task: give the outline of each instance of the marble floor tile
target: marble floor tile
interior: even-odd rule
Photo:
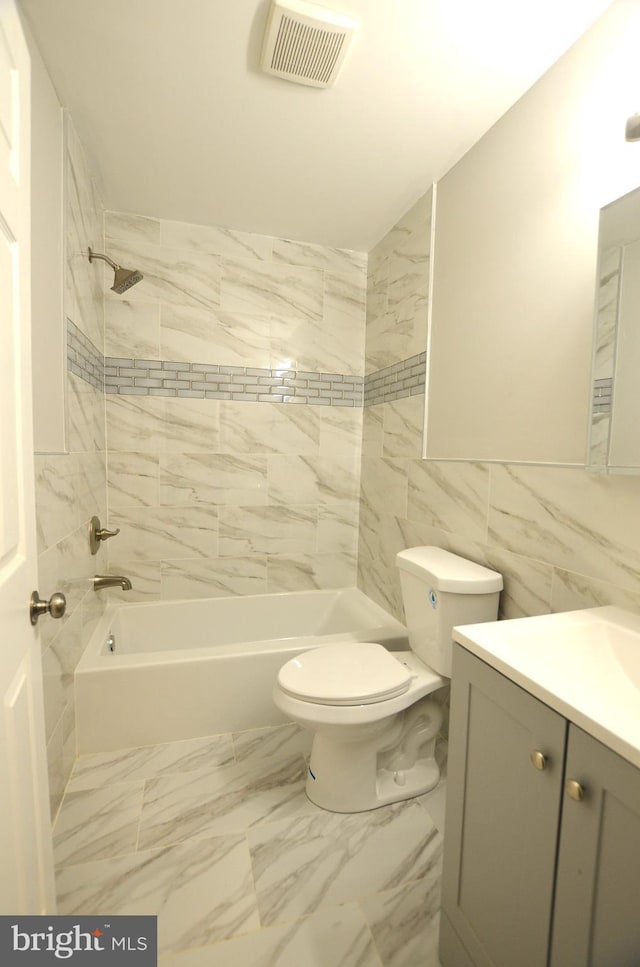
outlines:
[[[318,810],[305,797],[306,762],[301,755],[283,759],[243,763],[206,772],[152,779],[146,783],[139,837],[139,849],[162,846],[208,835],[241,833],[255,824],[274,819],[283,819],[289,823],[290,818]]]
[[[134,852],[136,848],[138,825],[142,804],[143,782],[131,782],[117,784],[101,789],[93,789],[69,793],[64,798],[53,832],[54,853],[56,865],[66,865]]]
[[[277,822],[264,823],[247,832],[262,925],[269,925],[308,915],[329,904],[343,903],[395,888],[405,883],[425,877],[439,863],[442,846],[442,837],[420,804],[414,801],[406,801],[364,813],[352,814],[334,814],[318,810],[315,815],[300,816]]]
[[[163,775],[187,773],[234,763],[233,744],[229,733],[209,737],[185,740],[163,744],[80,756],[76,761],[67,790],[73,792],[124,781],[142,780]]]
[[[311,750],[313,735],[310,731],[292,723],[279,726],[245,731],[233,734],[233,745],[236,761],[241,762],[259,761],[265,758],[285,758],[297,755],[308,757]]]
[[[240,836],[210,838],[161,849],[64,868],[58,875],[58,913],[66,915],[105,912],[115,915],[145,914],[158,916],[159,950],[164,953],[202,946],[258,929],[259,925],[246,840]]]
[[[441,781],[436,788],[420,798],[419,801],[428,814],[433,823],[440,833],[444,836],[445,824],[446,781]]]
[[[414,967],[438,967],[437,932],[445,782],[425,796],[365,813],[337,815],[318,809],[304,796],[305,758],[312,738],[296,725],[286,725],[82,757],[77,761],[56,828],[59,913],[157,914],[161,967]]]
[[[438,967],[439,962],[437,949],[440,901],[440,865],[438,864],[421,880],[364,899],[361,904],[370,926],[384,967]]]
[[[381,967],[381,962],[372,939],[371,933],[360,909],[355,903],[322,911],[310,917],[282,925],[271,927],[211,946],[166,957],[160,960],[160,967],[255,967],[357,967]]]

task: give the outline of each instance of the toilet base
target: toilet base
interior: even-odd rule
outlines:
[[[434,701],[425,698],[393,718],[367,726],[350,727],[347,735],[342,728],[319,730],[314,737],[306,785],[306,794],[311,801],[322,808],[339,813],[364,811],[424,794],[437,785],[441,772],[434,756],[436,736],[442,720],[442,710]]]
[[[306,794],[310,801],[322,808],[335,812],[345,813],[365,811],[425,794],[434,788],[438,784],[440,777],[440,770],[435,758],[429,758],[418,763],[400,777],[398,774],[383,770],[377,774],[375,800],[365,799],[359,794],[354,798],[338,796],[331,792],[327,797],[322,786],[318,784],[317,779],[310,766],[305,787]]]

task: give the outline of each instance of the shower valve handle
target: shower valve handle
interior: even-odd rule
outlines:
[[[112,537],[117,536],[120,532],[120,527],[113,531],[103,528],[101,528],[96,531],[96,536],[99,541],[104,541]]]
[[[89,529],[89,540],[91,553],[95,555],[98,550],[100,542],[106,541],[110,538],[120,534],[120,527],[112,531],[101,527],[100,519],[96,516],[92,516]]]

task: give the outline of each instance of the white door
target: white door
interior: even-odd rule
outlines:
[[[30,60],[14,0],[0,0],[0,696],[2,700],[0,723],[0,914],[39,914],[55,912],[52,866],[40,649],[37,632],[29,621],[29,597],[37,585],[37,570],[31,412],[30,341]]]

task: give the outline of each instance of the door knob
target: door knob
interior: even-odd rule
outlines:
[[[63,593],[58,592],[54,593],[48,601],[41,599],[37,590],[32,592],[30,600],[30,607],[29,611],[31,624],[35,626],[40,616],[49,613],[54,620],[60,618],[65,614],[66,606],[66,599]]]

